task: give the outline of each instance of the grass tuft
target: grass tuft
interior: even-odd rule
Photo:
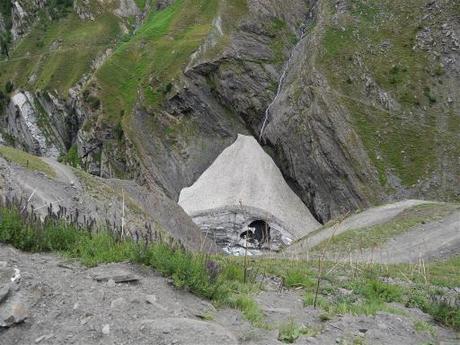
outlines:
[[[1,156],[8,161],[19,165],[30,170],[34,171],[38,171],[43,173],[49,177],[52,178],[56,176],[55,171],[45,162],[38,157],[17,149],[11,147],[5,146],[0,146],[0,156]]]

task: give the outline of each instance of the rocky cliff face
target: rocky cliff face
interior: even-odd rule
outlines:
[[[2,85],[9,81],[15,86],[3,108],[5,124],[2,137],[31,152],[47,155],[65,154],[72,146],[77,148],[79,164],[95,175],[132,178],[162,188],[169,197],[176,201],[182,188],[193,184],[221,152],[235,140],[238,133],[254,135],[273,158],[291,186],[319,221],[326,221],[340,214],[386,200],[410,197],[459,200],[459,143],[459,24],[455,16],[459,4],[451,0],[434,1],[414,0],[394,5],[391,1],[265,0],[163,1],[138,9],[133,1],[110,2],[76,1],[57,17],[32,15],[36,13],[53,13],[45,1],[20,0],[23,13],[15,5],[9,13],[12,19],[11,32],[16,41],[10,48],[10,60],[0,66]],[[29,95],[31,108],[26,112],[16,110],[17,95]],[[50,130],[42,129],[40,115],[49,120]],[[39,131],[32,128],[26,123],[36,123]],[[32,113],[37,120],[27,122]]]

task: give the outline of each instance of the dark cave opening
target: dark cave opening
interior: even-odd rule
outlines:
[[[261,220],[256,220],[251,222],[248,226],[249,227],[254,229],[254,240],[255,240],[260,244],[262,244],[270,241],[271,237],[270,236],[270,227],[265,221]]]

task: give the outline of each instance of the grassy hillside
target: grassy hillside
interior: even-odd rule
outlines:
[[[190,56],[197,48],[210,29],[213,17],[217,14],[218,1],[190,0],[179,0],[169,7],[161,11],[151,13],[143,26],[116,49],[113,55],[97,74],[97,79],[101,89],[100,96],[104,110],[105,117],[112,122],[117,120],[124,114],[130,113],[139,94],[143,95],[147,104],[154,105],[171,89],[172,83],[187,63]]]
[[[453,112],[443,106],[450,91],[445,83],[446,71],[442,61],[424,49],[416,48],[419,33],[428,26],[434,34],[459,9],[457,1],[444,1],[440,10],[429,11],[424,0],[395,1],[389,0],[347,0],[349,7],[345,13],[337,13],[334,2],[329,2],[327,8],[327,21],[322,43],[321,66],[334,88],[335,93],[351,113],[355,128],[362,139],[371,159],[378,170],[381,184],[386,186],[389,174],[397,175],[404,186],[412,186],[425,177],[429,176],[438,166],[439,147],[448,147],[454,141],[459,129],[459,117]],[[453,158],[457,156],[460,150],[458,142],[446,153]],[[396,101],[392,105],[387,99]],[[429,19],[423,19],[427,14]]]
[[[40,12],[39,19],[28,36],[21,40],[16,48],[10,52],[10,57],[8,61],[0,61],[0,85],[5,85],[7,81],[12,81],[16,87],[32,90],[40,89],[57,90],[61,96],[66,97],[69,88],[75,85],[84,74],[89,72],[92,61],[109,47],[113,45],[115,41],[120,35],[120,29],[117,17],[109,13],[104,13],[94,21],[82,20],[73,12],[59,19],[50,20],[45,12]]]
[[[56,173],[53,168],[41,159],[35,156],[14,148],[0,145],[0,156],[8,161],[34,171],[42,172],[49,177],[55,177]]]

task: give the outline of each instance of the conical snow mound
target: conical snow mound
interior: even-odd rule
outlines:
[[[183,189],[180,194],[179,203],[183,208],[203,230],[217,232],[217,241],[230,246],[234,241],[238,242],[241,234],[252,221],[261,220],[267,223],[272,230],[280,234],[279,239],[284,238],[282,242],[287,243],[316,229],[320,226],[300,199],[290,188],[270,156],[266,153],[255,139],[250,136],[238,135],[237,140],[222,152],[212,164],[191,187]],[[272,233],[271,238],[275,241],[276,235]]]

